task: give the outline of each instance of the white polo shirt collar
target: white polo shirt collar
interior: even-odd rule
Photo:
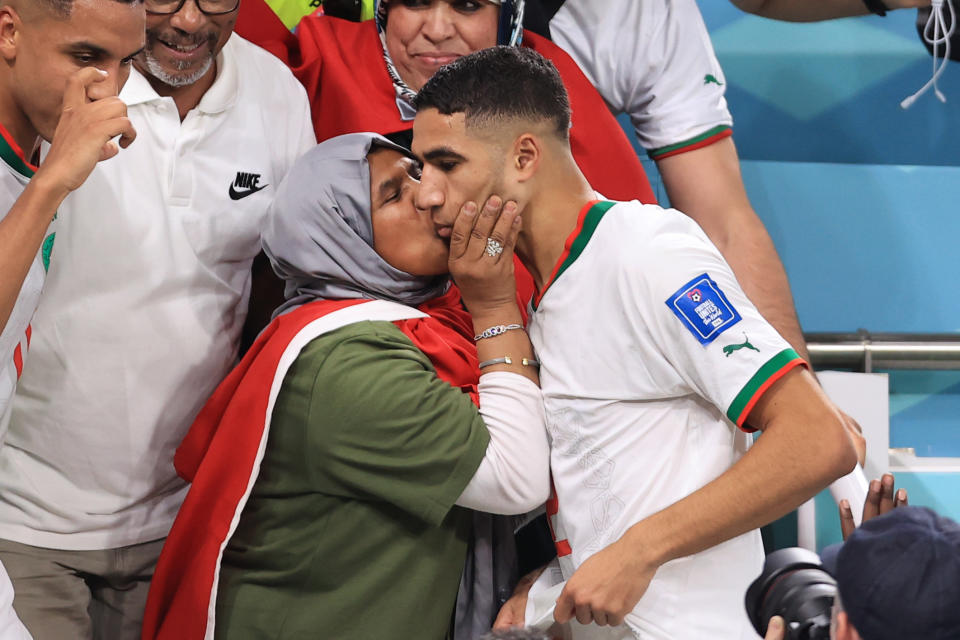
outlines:
[[[238,36],[232,34],[216,58],[216,77],[213,84],[204,94],[196,108],[200,112],[208,114],[217,114],[229,109],[236,101],[239,90],[239,76],[235,55],[225,54],[228,48],[232,48]],[[120,97],[129,106],[165,99],[156,92],[144,75],[134,68],[121,92]]]

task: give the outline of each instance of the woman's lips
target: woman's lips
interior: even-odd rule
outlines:
[[[429,52],[425,53],[414,54],[414,58],[418,59],[421,63],[431,67],[441,67],[454,61],[461,56],[458,54],[439,52]]]

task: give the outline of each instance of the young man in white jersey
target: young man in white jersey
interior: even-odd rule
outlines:
[[[126,80],[133,57],[142,49],[144,38],[144,9],[138,0],[6,0],[0,3],[0,234],[0,441],[6,433],[12,396],[26,359],[31,337],[30,321],[37,306],[54,241],[52,223],[64,197],[83,183],[97,162],[118,154],[118,145],[110,140],[119,135],[119,147],[127,147],[137,135],[117,94]],[[0,565],[0,638],[30,637],[12,610],[12,587],[5,571]],[[41,138],[52,143],[41,168],[33,164]]]
[[[136,144],[119,156],[99,164],[61,207],[56,252],[33,323],[31,355],[16,389],[5,446],[0,451],[0,561],[5,563],[16,591],[15,608],[24,625],[38,638],[139,638],[146,596],[159,552],[187,489],[173,467],[173,453],[199,409],[235,362],[251,286],[251,262],[260,249],[260,230],[273,194],[294,160],[315,143],[304,89],[277,58],[233,34],[240,0],[143,0],[138,37],[146,42],[120,95],[138,132]]]
[[[532,52],[499,47],[469,55],[440,70],[418,95],[413,150],[424,163],[419,205],[430,210],[438,229],[452,225],[463,203],[495,193],[520,204],[524,224],[516,249],[537,284],[528,331],[540,361],[556,496],[548,506],[566,585],[555,606],[556,620],[624,626],[613,635],[663,640],[756,638],[743,609],[743,592],[763,564],[758,527],[784,514],[854,467],[857,455],[840,416],[787,342],[772,329],[742,292],[728,265],[696,224],[677,211],[631,203],[605,202],[593,191],[572,159],[568,142],[569,110],[565,92],[551,64]],[[489,251],[495,256],[503,239],[490,238]],[[763,431],[754,447],[745,431]]]

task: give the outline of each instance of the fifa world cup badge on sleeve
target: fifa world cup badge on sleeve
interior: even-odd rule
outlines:
[[[722,333],[739,322],[742,318],[726,297],[716,282],[705,273],[698,276],[684,285],[666,301],[666,304],[700,343],[705,346],[710,344]]]

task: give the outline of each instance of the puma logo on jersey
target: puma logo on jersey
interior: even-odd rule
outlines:
[[[710,74],[706,74],[704,78],[704,85],[708,84],[713,83],[719,86],[723,86],[723,83],[718,80],[714,75]]]
[[[232,200],[239,200],[255,193],[265,188],[270,185],[259,185],[258,182],[261,177],[261,174],[238,172],[236,177],[229,187],[229,195]]]
[[[745,333],[744,335],[745,341],[739,344],[733,344],[723,347],[723,351],[725,355],[725,357],[729,357],[732,353],[741,349],[746,348],[759,352],[761,351],[750,343]]]

